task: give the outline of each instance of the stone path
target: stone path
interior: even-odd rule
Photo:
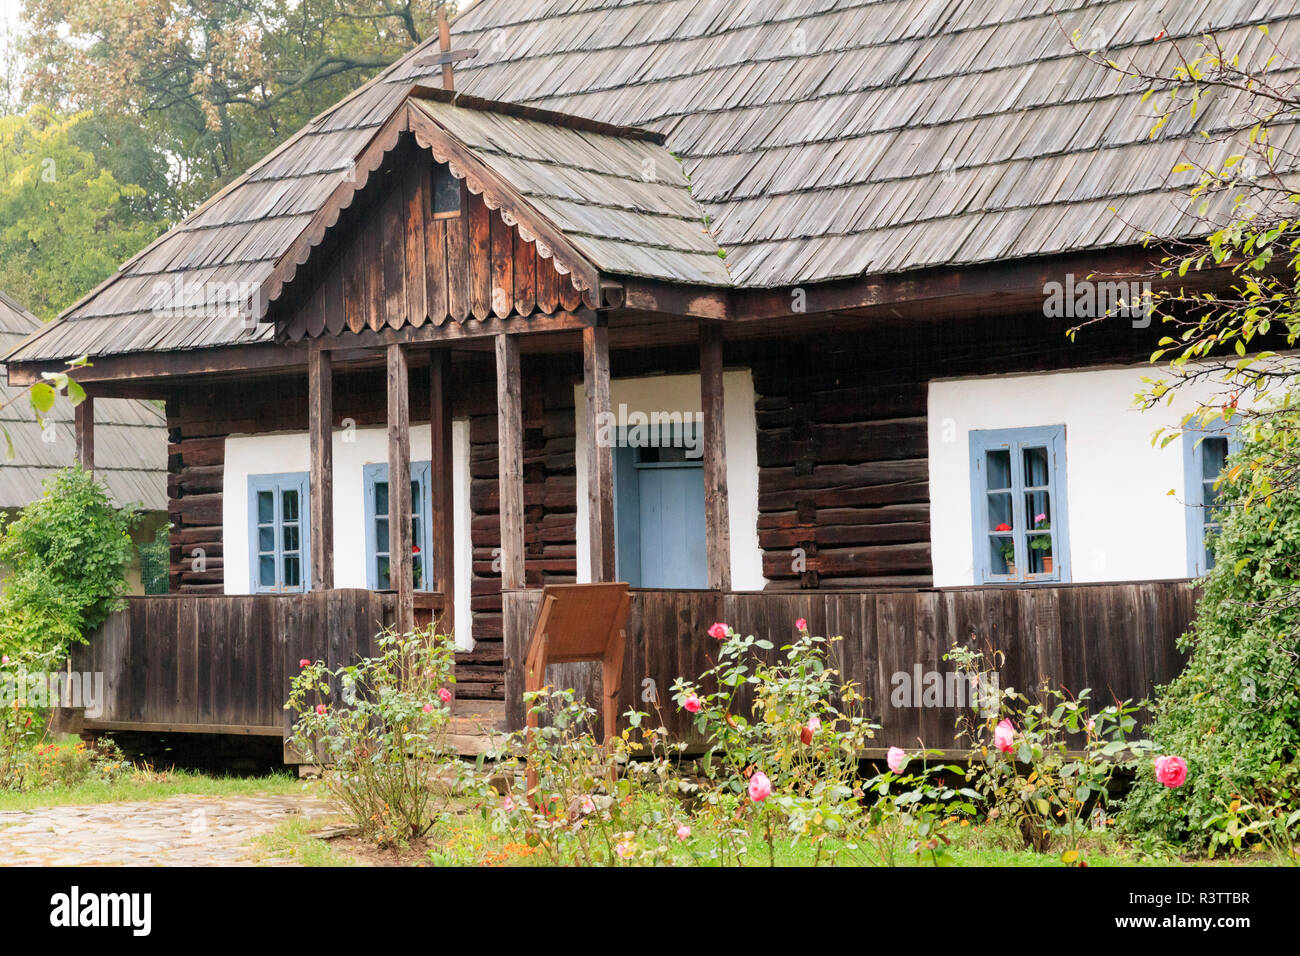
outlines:
[[[295,817],[315,818],[334,815],[335,811],[327,802],[305,795],[215,797],[190,795],[145,802],[110,803],[87,806],[64,806],[0,812],[0,866],[103,865],[168,866],[245,865],[256,861],[259,849],[250,841]],[[283,866],[286,861],[272,859],[260,862]]]

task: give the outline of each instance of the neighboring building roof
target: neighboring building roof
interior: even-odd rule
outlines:
[[[99,398],[95,400],[95,444],[96,472],[118,507],[137,502],[147,511],[166,511],[167,434],[164,414],[150,403],[132,400]],[[0,447],[0,510],[15,510],[43,496],[43,481],[75,460],[75,438],[72,408],[61,396],[45,420],[54,426],[54,441],[46,441],[28,403],[24,399],[8,404],[20,392],[0,382],[0,417],[14,444],[15,458],[9,461]],[[41,327],[41,321],[4,293],[0,291],[0,353],[7,351],[23,338]]]
[[[661,247],[645,216],[627,217],[628,185],[624,178],[608,211],[584,188],[585,202],[564,192],[572,166],[509,135],[494,118],[459,116],[460,133],[527,182],[537,205],[547,204],[589,254],[631,274],[670,274],[678,281],[770,287],[1136,244],[1147,230],[1164,237],[1195,229],[1182,198],[1170,194],[1169,171],[1204,132],[1220,129],[1237,110],[1232,97],[1208,98],[1194,120],[1185,112],[1150,139],[1151,117],[1129,87],[1070,48],[1073,31],[1121,62],[1132,56],[1164,69],[1205,30],[1213,30],[1246,61],[1262,62],[1271,46],[1300,47],[1300,17],[1293,0],[1062,0],[1047,11],[1036,0],[657,0],[479,0],[453,23],[454,46],[480,52],[455,68],[458,91],[660,133],[688,176],[692,203],[704,209],[727,271],[701,272],[703,242],[674,227],[658,257],[643,252]],[[269,324],[153,311],[160,282],[194,301],[216,282],[259,291],[385,121],[401,108],[412,85],[439,83],[432,38],[311,123],[143,252],[17,356],[23,360],[269,341],[275,333]],[[689,221],[684,202],[663,218]],[[1279,148],[1293,140],[1291,126],[1273,137]]]

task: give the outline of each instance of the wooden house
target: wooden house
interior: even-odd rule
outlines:
[[[1132,281],[1160,254],[1141,235],[1180,236],[1195,227],[1170,168],[1233,115],[1227,98],[1150,136],[1151,119],[1133,91],[1071,49],[1071,30],[1118,56],[1164,61],[1208,28],[1249,54],[1298,38],[1293,4],[1076,0],[1054,14],[1034,4],[900,0],[873,3],[706,0],[479,0],[454,22],[454,92],[436,45],[424,44],[317,118],[7,357],[11,383],[21,384],[86,352],[95,364],[78,376],[94,394],[166,401],[174,597],[137,602],[92,643],[93,664],[108,671],[110,699],[101,728],[281,734],[286,683],[301,656],[339,661],[365,650],[377,625],[440,615],[458,641],[458,698],[505,702],[510,724],[521,724],[522,648],[544,583],[622,579],[634,585],[622,700],[637,707],[657,695],[671,723],[670,681],[706,667],[715,619],[781,640],[803,616],[815,632],[843,634],[842,665],[875,702],[889,743],[950,743],[953,707],[891,698],[901,680],[950,670],[942,655],[953,642],[975,640],[1004,651],[1003,684],[1053,683],[1134,698],[1175,674],[1203,547],[1202,462],[1149,442],[1161,420],[1131,408],[1158,330],[1140,313],[1066,338],[1107,284]]]

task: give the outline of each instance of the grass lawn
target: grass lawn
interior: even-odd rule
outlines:
[[[552,865],[548,855],[509,836],[494,832],[476,812],[464,812],[417,845],[400,851],[379,850],[355,837],[330,840],[316,839],[321,822],[289,821],[258,841],[267,854],[308,866],[352,866],[357,865],[534,867]],[[987,826],[952,829],[953,843],[944,866],[1017,867],[1062,867],[1059,852],[1037,853],[1016,847],[1014,838],[1006,830]],[[1284,861],[1270,854],[1258,853],[1211,861],[1147,855],[1107,834],[1086,839],[1080,853],[1089,867],[1285,865]],[[778,842],[774,861],[779,866],[808,866],[814,862],[814,850],[806,843]],[[767,845],[756,835],[748,844],[746,866],[762,866],[768,863]],[[919,862],[904,850],[897,855],[897,866],[930,866],[928,859]],[[846,866],[877,865],[852,852],[839,862]],[[690,857],[685,854],[675,865],[692,865]],[[709,859],[698,859],[697,866],[718,865]]]
[[[130,774],[112,783],[93,781],[66,787],[58,787],[22,792],[0,791],[0,811],[28,810],[48,806],[94,804],[114,802],[157,800],[183,794],[214,796],[230,796],[256,794],[285,794],[302,792],[303,784],[296,776],[286,773],[252,777],[216,777],[189,771],[153,771]]]

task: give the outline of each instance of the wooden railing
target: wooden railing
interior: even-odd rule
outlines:
[[[954,643],[999,650],[1006,656],[997,676],[1001,687],[1032,689],[1044,683],[1074,692],[1091,687],[1094,701],[1148,698],[1156,686],[1175,677],[1184,663],[1175,643],[1193,617],[1195,594],[1187,581],[1139,583],[957,589],[727,593],[708,591],[633,591],[619,711],[654,709],[643,698],[656,690],[664,725],[679,739],[692,739],[689,719],[672,702],[669,690],[676,676],[694,678],[713,664],[718,643],[705,632],[714,621],[728,622],[740,632],[769,638],[779,647],[794,637],[794,621],[803,617],[814,634],[842,636],[835,653],[841,670],[869,699],[868,711],[882,727],[876,738],[881,752],[890,745],[956,750],[953,728],[961,707],[931,705],[913,695],[913,685],[931,673],[946,675],[957,669],[942,656]],[[524,725],[522,653],[540,598],[540,590],[506,591],[504,605],[507,714],[511,729]],[[546,679],[553,686],[571,687],[598,702],[599,670],[588,664],[552,665]]]
[[[301,659],[323,660],[333,668],[375,652],[375,636],[394,620],[395,594],[348,589],[288,595],[130,597],[126,609],[116,612],[71,655],[74,670],[104,673],[104,700],[101,714],[81,720],[84,730],[285,736],[292,717],[283,707]]]

